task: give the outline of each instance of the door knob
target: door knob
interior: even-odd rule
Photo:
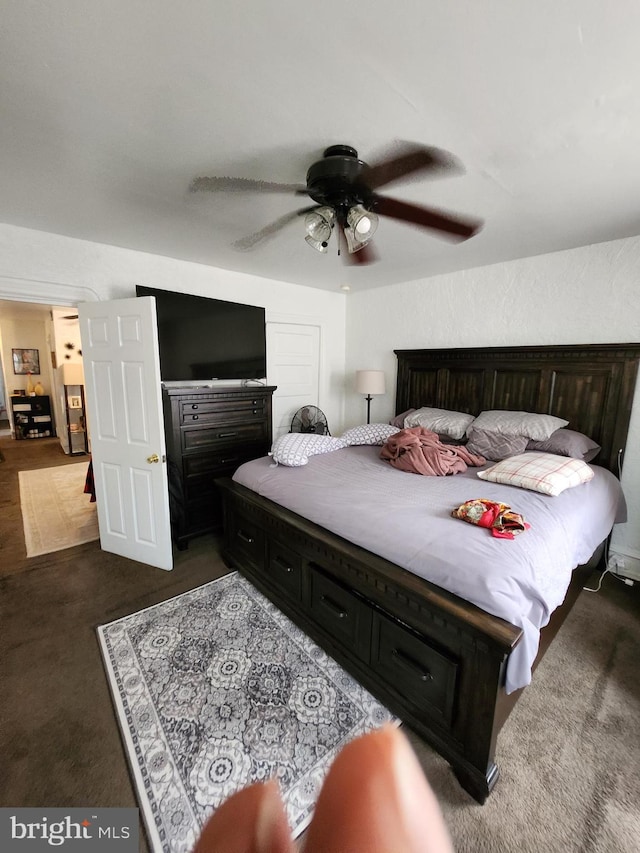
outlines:
[[[153,454],[147,457],[147,462],[151,464],[153,463],[157,463],[159,462],[159,458],[158,454]]]

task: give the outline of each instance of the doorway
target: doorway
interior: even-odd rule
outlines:
[[[25,433],[26,427],[15,422],[16,416],[12,405],[17,395],[27,394],[30,382],[36,385],[36,393],[43,393],[42,401],[53,418],[51,435],[61,443],[65,454],[68,434],[66,426],[67,417],[64,392],[58,369],[59,363],[81,365],[82,360],[79,327],[76,307],[72,305],[56,306],[49,301],[25,301],[17,299],[3,299],[2,279],[0,277],[0,438],[15,437],[19,427]],[[16,350],[24,348],[37,353],[38,372],[30,376],[17,371],[14,364]],[[26,442],[16,440],[16,449],[26,446]],[[49,431],[40,425],[40,436]]]
[[[1,348],[1,336],[0,338],[0,437],[10,436],[11,432],[8,409],[8,398],[5,387],[4,378],[4,371],[2,363]]]

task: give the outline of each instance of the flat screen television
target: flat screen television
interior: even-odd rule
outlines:
[[[156,302],[161,381],[168,383],[204,384],[215,380],[239,380],[262,379],[266,377],[265,308],[142,286],[136,286],[136,296],[155,296]]]

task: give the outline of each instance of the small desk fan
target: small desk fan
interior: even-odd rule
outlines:
[[[291,424],[290,432],[295,433],[314,433],[320,435],[330,435],[327,419],[323,412],[315,406],[309,405],[301,408],[294,414]]]

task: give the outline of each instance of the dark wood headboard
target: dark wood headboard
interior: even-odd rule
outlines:
[[[482,410],[499,409],[552,414],[569,420],[568,428],[583,432],[603,447],[594,462],[618,474],[621,460],[625,448],[640,356],[640,344],[594,344],[589,345],[501,347],[422,350],[395,350],[398,360],[396,399],[396,415],[412,407],[430,406],[478,415]]]

